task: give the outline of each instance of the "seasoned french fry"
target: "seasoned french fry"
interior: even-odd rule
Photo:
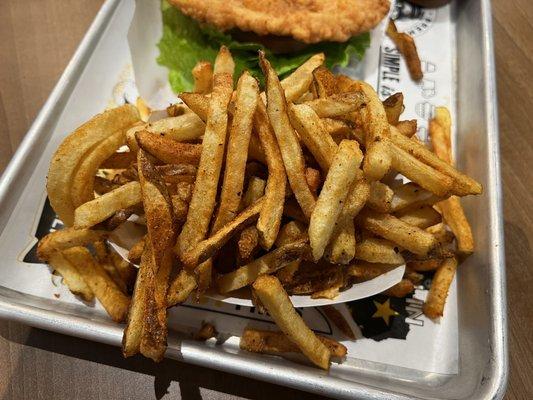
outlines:
[[[395,44],[399,52],[404,56],[411,78],[416,81],[420,81],[423,77],[421,63],[415,43],[412,37],[405,33],[399,33],[393,20],[389,20],[386,32],[387,34]]]
[[[282,88],[283,88],[286,101],[291,102],[295,101],[305,93],[309,88],[313,79],[313,71],[324,63],[325,56],[322,52],[311,57],[291,74],[285,78],[280,83]]]
[[[57,272],[62,276],[64,284],[68,287],[71,292],[76,295],[81,297],[84,301],[91,302],[94,298],[94,294],[93,292],[84,280],[82,276],[75,265],[65,258],[61,252],[54,252],[48,257],[48,262],[53,270]]]
[[[204,134],[205,128],[205,123],[198,116],[193,113],[185,113],[185,114],[175,117],[164,118],[153,122],[146,127],[145,130],[153,134],[165,137],[167,139],[171,139],[177,142],[181,142],[199,139]]]
[[[355,257],[353,258],[373,263],[382,263],[392,265],[401,265],[405,263],[398,246],[392,242],[384,239],[374,238],[365,238],[355,246]]]
[[[393,297],[403,298],[414,291],[414,284],[408,279],[402,279],[402,280],[385,291],[384,290],[383,294]]]
[[[398,131],[403,135],[409,138],[413,137],[416,134],[417,130],[417,121],[418,120],[415,119],[411,120],[399,121],[395,126]]]
[[[325,98],[330,96],[334,94],[336,90],[336,79],[332,72],[325,66],[321,66],[313,70],[313,83],[311,87],[313,94],[318,98]]]
[[[393,199],[394,193],[390,187],[383,183],[378,181],[370,182],[370,194],[368,198],[368,206],[372,209],[379,212],[386,213],[391,211],[391,206]]]
[[[321,186],[322,182],[321,176],[319,171],[313,168],[306,168],[305,173],[306,181],[312,193],[315,194],[317,193],[320,186]]]
[[[382,214],[367,210],[362,215],[360,220],[364,228],[383,238],[387,239],[416,254],[422,255],[426,255],[437,246],[437,242],[434,236],[427,232],[414,226],[408,224],[389,214]]]
[[[425,315],[432,319],[440,318],[443,314],[444,308],[449,289],[456,271],[457,265],[457,258],[453,257],[445,260],[438,268],[433,278],[430,289],[423,307],[423,311]]]
[[[239,210],[244,182],[244,176],[252,127],[252,121],[259,95],[259,91],[257,82],[252,76],[245,72],[238,81],[235,102],[235,110],[229,135],[225,166],[219,206],[211,231],[215,233],[235,217]]]
[[[298,346],[304,355],[305,355],[316,365],[324,369],[329,369],[329,364],[331,353],[328,349],[307,326],[301,317],[295,310],[287,294],[281,285],[278,279],[272,276],[262,275],[254,282],[253,287],[260,300],[278,326],[292,342]]]
[[[62,230],[51,232],[39,241],[37,249],[37,254],[40,260],[44,261],[48,261],[50,256],[56,252],[60,252],[69,248],[87,245],[103,239],[107,236],[107,232],[98,230],[68,228]]]
[[[73,247],[63,252],[67,260],[74,264],[86,283],[112,319],[116,322],[123,322],[127,314],[130,300],[118,287],[102,267],[94,259],[88,250],[84,247]]]
[[[195,93],[182,92],[179,96],[182,101],[204,122],[207,121],[207,117],[209,106],[209,98],[203,95],[204,94]]]
[[[259,241],[259,236],[257,228],[254,226],[249,226],[242,231],[239,236],[237,243],[237,247],[239,264],[249,263],[258,249]]]
[[[391,212],[397,212],[401,210],[415,209],[427,205],[433,205],[440,201],[442,198],[424,189],[415,183],[413,181],[393,188],[394,196],[391,203]]]
[[[222,47],[215,62],[215,69],[213,89],[208,115],[206,128],[202,144],[202,152],[195,185],[186,221],[179,236],[175,250],[177,254],[181,254],[204,238],[208,231],[210,221],[214,210],[219,178],[223,160],[228,116],[227,109],[232,93],[232,75],[226,71],[231,70],[232,59],[227,48]]]
[[[315,205],[315,199],[308,186],[305,179],[305,164],[298,138],[289,121],[285,96],[284,92],[277,76],[270,64],[266,59],[264,53],[260,52],[260,64],[266,78],[267,110],[273,130],[278,142],[291,189],[292,189],[299,204],[308,219]]]
[[[192,164],[196,165],[199,163],[202,150],[202,146],[195,144],[181,143],[166,137],[150,133],[146,131],[141,131],[136,133],[136,137],[139,147],[158,159],[166,163],[173,164]]]
[[[442,264],[443,260],[441,259],[427,259],[429,260],[417,261],[410,261],[405,265],[409,268],[415,271],[420,271],[422,272],[435,270]]]
[[[303,104],[309,107],[321,118],[327,118],[336,117],[348,114],[359,109],[364,106],[366,100],[364,96],[361,92],[355,91],[353,92],[339,94],[335,94],[325,98],[320,98],[308,101]]]
[[[100,164],[99,169],[126,169],[132,165],[136,160],[136,154],[131,151],[123,151],[119,152],[115,152]]]
[[[168,290],[167,297],[167,303],[168,307],[170,307],[183,302],[186,301],[190,294],[197,286],[197,280],[194,275],[195,274],[183,269],[172,282]]]
[[[210,93],[212,89],[213,79],[213,69],[211,63],[206,61],[199,61],[192,70],[192,74],[194,79],[194,92],[204,94]]]
[[[448,244],[452,242],[454,238],[454,234],[451,231],[447,230],[445,224],[441,222],[441,223],[426,228],[426,231],[434,235],[437,240],[440,244]]]
[[[307,226],[297,221],[290,221],[281,227],[280,231],[275,243],[276,247],[280,247],[295,241],[303,239],[307,237]]]
[[[346,139],[350,139],[354,130],[347,122],[340,120],[329,118],[321,118],[322,125],[324,129],[333,139],[336,143],[340,143],[341,140]]]
[[[383,105],[386,113],[389,124],[393,125],[397,125],[399,121],[400,116],[404,109],[405,108],[403,102],[404,98],[402,93],[398,92],[393,94],[383,101]]]
[[[347,271],[348,275],[353,277],[359,282],[370,280],[375,278],[395,268],[395,265],[383,264],[379,263],[357,262],[358,263],[349,266]]]
[[[177,117],[188,113],[192,113],[193,112],[186,104],[176,103],[171,105],[166,108],[167,115],[170,117]]]
[[[254,221],[257,217],[263,205],[262,198],[236,216],[233,220],[222,227],[209,238],[199,242],[181,254],[180,258],[185,268],[191,270],[201,263],[205,261],[216,253],[232,236],[236,232]]]
[[[431,206],[423,206],[417,209],[401,212],[396,215],[399,219],[411,225],[424,229],[434,225],[440,223],[442,219],[440,214]]]
[[[89,228],[105,220],[113,215],[120,210],[137,205],[141,202],[141,189],[138,182],[133,181],[119,187],[99,197],[81,205],[76,208],[74,216],[74,226],[76,229]]]
[[[297,345],[281,332],[257,330],[248,328],[244,330],[240,340],[240,348],[249,352],[271,354],[281,355],[284,353],[300,353],[301,351]],[[327,347],[330,352],[332,357],[342,358],[346,356],[347,350],[345,346],[334,340],[318,335],[317,338]]]
[[[319,117],[312,108],[304,104],[300,105],[289,104],[289,114],[292,124],[295,128],[304,144],[313,155],[319,164],[323,171],[327,173],[329,169],[338,146],[331,137],[323,129],[321,121]]]
[[[342,141],[335,155],[331,164],[332,165],[326,177],[324,185],[310,219],[309,230],[309,236],[314,260],[316,261],[321,258],[332,234],[337,220],[342,210],[347,195],[356,176],[356,172],[362,160],[362,154],[356,141]]]
[[[214,325],[204,322],[198,332],[197,332],[193,335],[194,340],[201,341],[205,341],[218,335],[218,333]]]
[[[288,244],[280,247],[255,260],[250,263],[243,266],[234,271],[221,276],[217,281],[217,285],[220,293],[227,293],[245,287],[253,282],[261,275],[274,272],[286,266],[292,262],[300,258],[309,248],[307,244],[307,239]]]
[[[248,180],[248,186],[244,195],[241,202],[241,209],[248,207],[254,203],[264,195],[266,182],[262,179],[254,176]]]
[[[346,321],[345,317],[334,306],[328,305],[329,306],[324,306],[320,308],[326,315],[327,318],[347,337],[352,340],[356,340],[355,334],[349,325],[348,321]],[[332,351],[332,355],[335,353],[330,349]]]

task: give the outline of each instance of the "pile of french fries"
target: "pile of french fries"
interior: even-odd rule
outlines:
[[[262,52],[259,57],[266,81],[264,93],[251,75],[244,71],[234,86],[234,63],[228,48],[222,47],[214,64],[202,62],[195,67],[196,91],[179,95],[183,103],[172,105],[166,110],[168,117],[149,123],[150,111],[142,102],[104,111],[77,129],[63,141],[51,161],[47,186],[50,203],[67,228],[49,234],[39,242],[38,255],[60,274],[72,292],[89,301],[96,296],[114,321],[126,323],[123,340],[123,354],[129,356],[139,353],[156,361],[163,359],[167,341],[167,308],[211,291],[231,295],[245,291],[257,307],[269,313],[282,332],[245,331],[241,340],[241,349],[263,353],[301,352],[318,367],[328,369],[331,357],[344,357],[347,349],[339,343],[315,335],[292,306],[289,294],[331,299],[355,283],[371,279],[400,265],[407,264],[404,279],[386,292],[391,296],[407,296],[422,279],[421,271],[436,270],[424,311],[431,319],[441,316],[459,258],[473,252],[472,234],[458,197],[482,193],[481,185],[452,166],[449,112],[439,108],[430,126],[434,153],[416,138],[417,121],[400,121],[404,97],[399,93],[382,102],[369,84],[334,74],[323,66],[324,54],[316,54],[281,82]],[[132,217],[147,229],[144,238],[129,249],[129,261],[123,259],[105,243],[111,232]],[[328,313],[346,336],[354,338],[349,326],[331,309]],[[216,334],[214,327],[208,327],[197,337],[209,337]],[[398,179],[398,173],[411,180],[407,183]]]

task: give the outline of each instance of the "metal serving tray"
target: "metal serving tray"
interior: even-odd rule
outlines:
[[[477,243],[477,252],[458,270],[459,348],[459,374],[445,376],[368,362],[335,369],[331,374],[276,358],[240,352],[237,347],[224,347],[196,342],[174,335],[169,339],[168,357],[337,398],[387,399],[490,399],[503,397],[507,380],[506,307],[500,173],[495,76],[492,38],[490,0],[462,0],[455,5],[452,21],[456,36],[455,60],[457,144],[457,165],[482,182],[486,191],[481,198],[465,200],[465,208],[470,216]],[[127,59],[123,46],[133,7],[133,0],[108,0],[103,6],[68,66],[3,175],[0,185],[0,234],[4,230],[47,145],[57,140],[51,134],[58,129],[68,130],[105,108],[106,100],[99,92],[102,88],[87,84],[87,75],[101,79],[101,87],[108,88],[120,73],[119,61]],[[0,278],[0,317],[18,321],[33,326],[117,346],[121,343],[122,327],[113,323],[103,314],[83,305],[57,301],[2,286]],[[84,96],[90,106],[78,107],[74,113],[72,108],[79,96]],[[7,272],[7,258],[0,262],[0,277]],[[108,34],[110,26],[114,26],[114,35]],[[121,35],[116,34],[117,25]]]

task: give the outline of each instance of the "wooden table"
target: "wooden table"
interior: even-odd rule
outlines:
[[[17,323],[0,322],[0,398],[5,399],[78,399],[161,398],[167,393],[166,398],[203,399],[220,398],[302,398],[304,393],[223,373],[170,361],[155,366],[138,358],[125,361],[116,348],[27,327]],[[493,0],[496,56],[498,68],[501,143],[505,204],[505,218],[511,375],[507,399],[533,399],[533,298],[532,294],[533,276],[533,198],[531,194],[533,179],[531,163],[533,159],[533,90],[530,85],[533,57],[532,35],[533,3],[528,0]],[[99,8],[103,0],[1,0],[0,5],[0,144],[0,172],[5,167],[52,88]],[[320,397],[304,394],[309,399]]]

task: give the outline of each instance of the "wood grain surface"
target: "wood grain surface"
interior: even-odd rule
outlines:
[[[240,398],[259,399],[320,398],[281,387],[168,360],[157,366],[137,358],[125,361],[116,348],[27,327],[17,323],[1,321],[0,326],[0,396],[1,400],[16,399],[127,399],[131,398],[236,399]],[[504,200],[508,293],[510,379],[506,399],[533,399],[533,270],[533,172],[533,89],[531,83],[533,59],[533,3],[529,0],[493,0],[496,60],[497,64]],[[0,172],[4,169],[101,5],[103,0],[0,0]]]

